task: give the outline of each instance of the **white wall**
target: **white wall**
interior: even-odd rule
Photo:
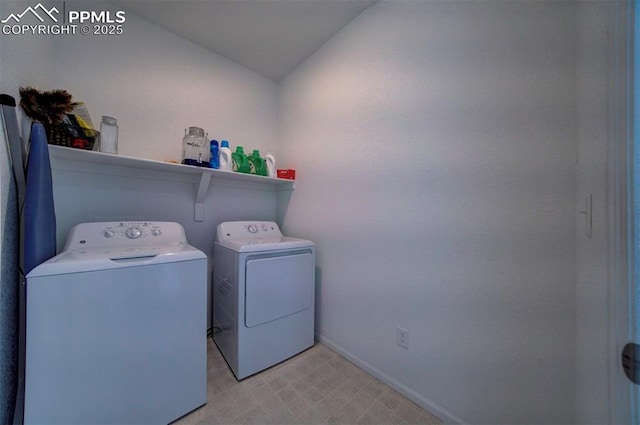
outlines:
[[[0,40],[0,92],[13,96],[19,103],[18,90],[20,86],[31,85],[47,90],[52,90],[53,39],[47,36],[13,35],[1,35]],[[24,2],[8,1],[0,5],[0,14],[3,20],[10,12],[21,12],[25,6]],[[49,1],[42,1],[43,6],[50,5]]]
[[[272,81],[127,12],[123,35],[63,35],[2,38],[2,89],[18,98],[18,86],[30,85],[43,90],[62,88],[87,105],[96,125],[103,114],[118,118],[120,132],[119,154],[151,159],[181,161],[184,128],[195,125],[205,128],[211,138],[229,140],[232,149],[241,144],[247,150],[257,148],[264,154],[268,150],[276,153],[277,121],[277,85]],[[194,223],[194,201],[198,181],[161,173],[145,177],[102,167],[88,167],[85,173],[79,173],[53,161],[54,197],[57,220],[58,250],[62,249],[67,233],[75,224],[92,221],[129,220],[178,221],[184,226],[190,243],[210,256],[217,223],[228,220],[275,220],[276,202],[273,188],[267,189],[252,186],[212,182],[205,203],[205,220]],[[95,11],[119,10],[109,2],[93,1],[90,8]],[[65,1],[66,10],[85,10],[87,2]]]
[[[275,150],[277,86],[274,82],[127,12],[122,35],[55,36],[55,86],[66,88],[76,99],[85,101],[95,121],[99,121],[101,115],[112,115],[119,120],[119,154],[161,160],[180,160],[184,128],[194,125],[203,126],[212,138],[229,140],[232,148],[242,144],[246,149]],[[140,191],[159,194],[155,201],[144,196],[126,196],[135,190],[110,177],[108,181],[100,181],[96,189],[112,192],[122,191],[126,205],[103,205],[99,202],[91,208],[91,216],[107,218],[118,214],[116,210],[127,211],[131,214],[140,209],[140,215],[170,216],[183,215],[187,221],[193,221],[194,183],[185,188],[170,188],[165,181],[154,182],[151,178],[140,184]],[[91,204],[90,200],[73,201],[78,194],[70,191],[65,199],[60,180],[56,208],[63,213],[60,219],[64,224],[83,219],[78,212],[73,212],[76,203]],[[216,200],[207,210],[209,215],[229,205],[224,201],[230,195],[217,190]],[[107,2],[94,1],[91,9],[117,11],[117,7]],[[82,2],[66,1],[67,10],[82,9]],[[64,180],[64,185],[84,185],[81,178]],[[275,207],[272,200],[267,208],[272,217],[275,213]],[[166,199],[174,190],[181,201]],[[250,212],[239,208],[243,216],[249,218]],[[66,234],[67,226],[63,225],[58,234]],[[202,243],[206,246],[213,240],[208,236]],[[73,214],[75,220],[66,220],[65,214]],[[209,229],[218,223],[208,222]]]
[[[585,198],[593,194],[593,226],[591,239],[585,235],[585,216],[579,216],[577,223],[577,275],[576,298],[577,315],[576,372],[576,423],[587,424],[609,423],[608,338],[609,313],[608,309],[607,240],[607,171],[608,109],[607,86],[608,54],[608,19],[611,2],[605,1],[577,2],[578,42],[577,46],[578,118],[578,183],[577,209],[585,210]]]
[[[316,329],[321,339],[387,380],[448,421],[479,423],[574,423],[576,118],[575,45],[576,41],[575,4],[568,2],[421,2],[397,0],[379,3],[367,10],[281,83],[279,105],[280,165],[299,169],[294,195],[279,199],[286,233],[315,240],[317,246],[319,316]],[[409,351],[395,345],[395,326],[410,330]]]
[[[259,148],[262,154],[276,149],[276,104],[277,87],[274,82],[193,43],[166,31],[127,12],[122,35],[71,35],[55,37],[55,83],[57,87],[65,88],[79,100],[85,101],[97,126],[103,114],[118,118],[120,134],[119,141],[119,154],[161,160],[181,160],[184,129],[190,126],[199,126],[209,133],[210,138],[229,140],[232,149],[241,144],[247,150]],[[118,7],[102,1],[91,1],[91,9],[117,11]],[[85,10],[87,2],[66,1],[67,10]]]

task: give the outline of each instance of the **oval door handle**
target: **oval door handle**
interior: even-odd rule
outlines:
[[[625,345],[622,354],[622,364],[624,371],[626,375],[630,380],[636,384],[640,384],[640,345],[633,343],[629,343]]]

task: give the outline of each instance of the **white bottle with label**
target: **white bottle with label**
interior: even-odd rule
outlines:
[[[270,177],[276,177],[275,159],[273,154],[269,152],[269,153],[266,154],[265,159],[267,170],[267,176]]]
[[[102,119],[100,127],[100,152],[115,154],[117,154],[118,140],[118,128],[116,119],[108,116],[102,116]]]
[[[222,139],[221,144],[219,151],[219,170],[228,171],[232,171],[232,153],[229,147],[228,141]]]

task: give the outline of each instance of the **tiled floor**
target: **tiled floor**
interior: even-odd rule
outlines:
[[[440,420],[435,417],[320,343],[295,357],[272,368],[238,382],[233,375],[213,342],[208,340],[208,401],[206,405],[175,422],[174,425],[209,424],[272,424],[276,425],[295,424],[442,424]]]

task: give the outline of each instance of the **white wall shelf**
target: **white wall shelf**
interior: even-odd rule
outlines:
[[[58,168],[72,171],[111,174],[124,175],[145,178],[161,178],[168,175],[173,179],[199,180],[194,201],[195,221],[204,221],[204,201],[207,195],[209,187],[212,181],[231,182],[239,182],[280,191],[295,190],[295,182],[291,180],[268,177],[179,164],[97,152],[54,145],[48,145],[53,169]]]

